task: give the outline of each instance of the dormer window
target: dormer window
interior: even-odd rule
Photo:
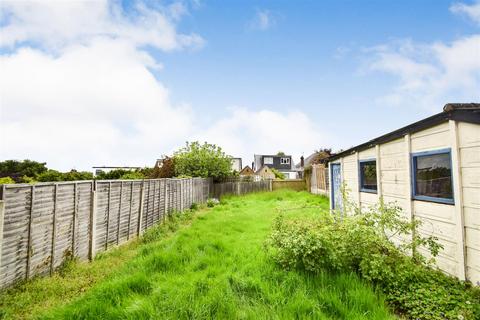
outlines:
[[[269,164],[273,165],[273,157],[264,157],[264,164]]]
[[[290,158],[286,157],[282,157],[280,160],[280,163],[283,164],[290,164]]]

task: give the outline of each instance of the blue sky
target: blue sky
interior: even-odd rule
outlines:
[[[73,6],[69,3],[5,3],[2,7],[0,52],[4,71],[0,77],[2,114],[0,124],[5,132],[21,129],[26,132],[22,137],[4,139],[0,158],[33,158],[63,169],[76,168],[87,169],[93,165],[149,165],[157,157],[171,152],[187,140],[199,139],[221,144],[229,154],[242,156],[245,164],[251,162],[254,153],[269,153],[281,150],[298,157],[320,147],[347,148],[440,111],[446,102],[480,102],[480,3],[473,1],[433,1],[231,1],[99,2]],[[56,145],[46,141],[59,138],[49,131],[55,126],[63,138]],[[31,80],[31,72],[39,74],[38,79]]]

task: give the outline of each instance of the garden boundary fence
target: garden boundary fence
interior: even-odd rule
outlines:
[[[241,195],[254,192],[268,191],[272,191],[272,180],[262,180],[256,181],[248,179],[230,179],[225,181],[214,183],[213,186],[212,197],[219,198],[224,195],[228,194],[237,195]]]
[[[112,180],[108,181],[85,181],[8,185],[0,185],[0,288],[4,288],[22,280],[30,279],[35,276],[49,274],[64,263],[67,258],[73,257],[83,260],[93,259],[96,254],[123,243],[134,237],[138,236],[158,222],[165,220],[166,215],[173,211],[182,211],[189,208],[194,203],[204,203],[213,189],[211,179],[191,178],[187,179]]]
[[[306,178],[307,182],[307,186],[312,194],[319,194],[329,196],[329,178],[328,167],[322,164],[314,164],[311,168],[311,174]]]

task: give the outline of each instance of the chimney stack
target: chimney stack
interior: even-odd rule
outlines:
[[[304,166],[304,158],[303,154],[300,158],[300,167],[303,168]]]

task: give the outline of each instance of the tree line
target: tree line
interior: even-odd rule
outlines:
[[[0,161],[0,184],[46,182],[65,181],[88,180],[142,179],[161,178],[184,177],[197,177],[212,178],[216,180],[237,175],[238,173],[232,171],[232,158],[224,153],[221,147],[206,142],[202,144],[197,141],[193,142],[187,142],[185,146],[179,149],[170,156],[164,156],[162,160],[155,166],[132,170],[118,169],[107,172],[101,172],[95,176],[92,172],[72,170],[64,172],[53,169],[47,167],[47,163],[30,160],[10,160]]]

